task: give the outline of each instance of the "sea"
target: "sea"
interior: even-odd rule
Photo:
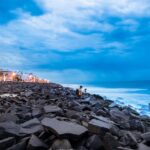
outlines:
[[[93,84],[80,84],[85,88],[86,88],[88,93],[101,95],[102,96],[107,99],[113,100],[115,105],[116,104],[122,106],[128,106],[134,109],[139,113],[142,115],[150,116],[150,81],[132,81],[128,82],[105,82]],[[74,89],[78,88],[81,85],[79,84],[63,84],[64,86],[73,88]]]

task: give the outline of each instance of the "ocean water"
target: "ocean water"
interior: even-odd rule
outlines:
[[[88,90],[86,91],[92,94],[97,94],[109,99],[113,100],[114,102],[115,103],[122,106],[130,106],[142,115],[146,115],[150,116],[150,109],[149,105],[150,101],[150,82],[148,81],[145,81],[141,82],[117,82],[109,83],[91,84],[82,85]],[[75,84],[64,84],[64,86],[70,87],[75,89],[79,87],[79,85]]]

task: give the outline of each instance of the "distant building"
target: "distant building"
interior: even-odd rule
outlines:
[[[16,72],[4,70],[0,70],[0,81],[20,81],[21,79],[21,75],[17,74]]]
[[[16,72],[5,70],[0,69],[0,81],[17,81],[32,82],[45,83],[49,83],[49,82],[48,80],[44,80],[39,78],[31,73],[29,74],[18,73]]]
[[[12,75],[11,77],[12,72],[3,70],[0,70],[0,81],[8,81],[12,80]]]

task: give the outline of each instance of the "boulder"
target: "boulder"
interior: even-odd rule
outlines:
[[[27,142],[26,141],[22,141],[6,149],[9,150],[26,150],[26,146]]]
[[[28,128],[33,126],[41,124],[40,123],[40,122],[37,118],[33,118],[35,119],[32,119],[21,124],[21,127]]]
[[[35,117],[40,117],[42,114],[42,110],[39,108],[33,108],[32,111],[32,116]]]
[[[34,93],[31,91],[27,91],[21,94],[24,95],[22,96],[28,97],[32,95]]]
[[[117,150],[134,150],[129,148],[123,147],[118,147]]]
[[[9,147],[15,143],[15,138],[13,137],[10,137],[0,140],[0,149],[3,150]]]
[[[128,134],[128,138],[130,141],[129,146],[133,148],[137,148],[137,144],[138,144],[136,139],[134,135],[129,131],[128,130],[127,136]]]
[[[109,118],[101,116],[92,115],[93,118],[98,120],[111,124],[115,124],[113,125],[117,124],[109,119]]]
[[[118,150],[116,149],[120,146],[118,142],[117,138],[109,133],[106,133],[104,137],[104,146],[105,150]]]
[[[76,136],[80,136],[88,131],[87,130],[85,127],[84,127],[78,124],[71,122],[64,121],[60,121],[55,118],[49,119],[51,118],[44,118],[42,121],[42,125],[43,125],[53,132],[55,134],[59,136],[68,135]]]
[[[61,108],[57,106],[49,105],[45,106],[44,105],[44,109],[45,113],[54,113],[62,111],[61,110]]]
[[[87,148],[83,146],[79,146],[76,150],[87,150]]]
[[[138,149],[136,150],[150,150],[150,147],[147,146],[141,143],[139,144],[138,145]]]
[[[27,149],[30,150],[34,150],[35,148],[35,150],[39,149],[40,150],[47,149],[48,147],[45,143],[40,140],[37,136],[33,135],[32,135],[29,141]]]
[[[146,128],[145,130],[145,126],[143,122],[138,119],[133,119],[129,121],[130,125],[130,129],[133,130],[137,130],[143,132],[145,132]]]
[[[129,116],[127,115],[123,112],[116,108],[111,110],[110,111],[110,115],[112,120],[119,124],[121,128],[125,129],[129,129],[130,128],[130,124],[128,123],[129,121]]]
[[[120,140],[122,145],[125,146],[130,146],[132,148],[137,148],[137,144],[138,144],[136,139],[133,134],[129,131],[124,131],[124,133],[123,138],[122,136]]]
[[[36,125],[26,128],[21,127],[19,133],[22,134],[33,134],[38,133],[43,131],[44,129],[42,125]]]
[[[3,114],[1,114],[0,117],[0,122],[4,122],[8,121],[17,122],[19,119],[15,114],[7,113]]]
[[[112,124],[104,121],[93,119],[88,123],[88,130],[93,133],[98,134],[100,134],[110,131],[110,129],[114,126]]]
[[[32,119],[21,124],[21,127],[19,133],[24,134],[32,134],[43,131],[43,127],[40,122],[37,118],[33,118],[35,119]]]
[[[145,140],[146,144],[150,146],[150,132],[148,132],[143,134],[142,133],[142,138]]]
[[[66,110],[66,111],[65,115],[69,118],[79,120],[81,119],[83,114],[81,112],[77,112],[73,110]]]
[[[69,140],[65,139],[58,139],[54,141],[50,149],[48,150],[71,150],[72,148],[71,144],[70,144]]]
[[[11,121],[7,121],[7,122],[0,123],[0,127],[1,133],[0,134],[2,137],[2,134],[8,133],[14,135],[19,136],[20,134],[19,135],[20,125],[17,124]]]
[[[88,138],[86,143],[86,147],[91,150],[98,150],[102,148],[103,148],[103,144],[99,136],[97,135],[92,135],[92,136]]]

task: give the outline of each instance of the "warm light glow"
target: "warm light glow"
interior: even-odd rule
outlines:
[[[16,75],[15,71],[14,73],[13,71],[12,76],[15,77]]]
[[[20,74],[16,72],[8,71],[1,71],[0,80],[1,81],[14,81],[23,82],[21,81],[28,82],[32,82],[36,83],[34,82],[41,83],[49,83],[49,80],[45,79],[43,79],[39,78],[31,73],[29,74],[24,74],[22,73]]]

